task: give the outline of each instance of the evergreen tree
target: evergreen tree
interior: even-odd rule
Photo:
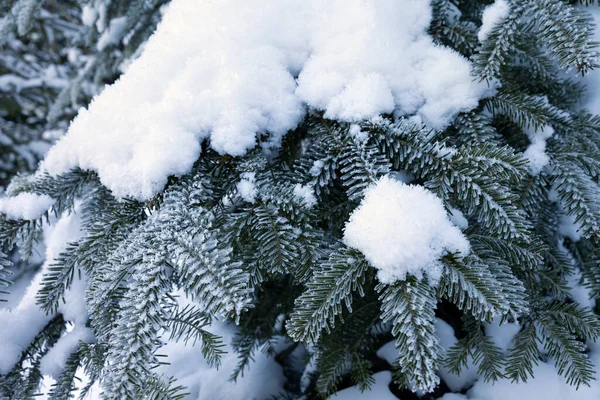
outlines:
[[[224,353],[222,339],[207,329],[216,318],[238,324],[234,344],[240,359],[233,380],[245,373],[257,351],[267,352],[285,367],[289,398],[320,398],[352,384],[367,390],[381,365],[376,353],[383,343],[394,339],[398,356],[392,367],[397,389],[432,393],[440,383],[441,367],[460,375],[471,359],[483,380],[527,381],[541,360],[551,360],[571,386],[589,385],[596,377],[586,343],[600,338],[598,311],[577,302],[572,285],[582,283],[595,298],[600,294],[600,119],[579,106],[585,90],[578,77],[595,68],[598,57],[591,18],[584,7],[559,0],[509,0],[507,13],[478,38],[487,1],[434,0],[429,34],[438,45],[450,47],[472,61],[477,79],[498,88],[470,111],[460,113],[447,128],[434,129],[415,118],[386,115],[351,125],[314,110],[271,151],[275,139],[265,133],[254,148],[240,156],[218,153],[205,141],[191,172],[170,178],[165,188],[150,199],[118,198],[108,189],[97,172],[77,168],[57,176],[45,172],[13,180],[8,195],[29,194],[53,198],[52,207],[38,218],[20,219],[0,214],[0,268],[9,266],[6,254],[17,249],[27,258],[45,225],[77,214],[81,221],[81,236],[70,242],[45,270],[35,299],[48,318],[0,381],[0,394],[8,398],[29,398],[39,390],[42,359],[73,323],[60,307],[77,280],[86,280],[85,297],[94,341],[80,341],[72,351],[49,397],[69,399],[77,387],[76,370],[83,370],[90,380],[84,392],[99,381],[105,399],[185,399],[185,389],[173,377],[160,374],[162,344],[168,339],[198,342],[208,363],[217,367]],[[65,87],[49,89],[25,85],[20,93],[3,94],[16,102],[2,129],[37,141],[49,126],[64,129],[75,109],[117,76],[119,64],[132,55],[158,22],[160,1],[92,2],[94,9],[108,9],[104,23],[76,29],[75,3],[0,0],[5,14],[0,35],[10,42],[0,64],[5,71],[27,71],[8,64],[22,61],[23,52],[40,53],[29,80],[51,65],[61,64]],[[389,279],[367,251],[349,244],[350,226],[383,184],[420,191],[426,200],[435,197],[449,215],[464,215],[463,233],[451,228],[469,243],[466,252],[456,240],[423,271],[410,270],[400,279]],[[506,354],[485,333],[486,322],[518,322],[520,328]],[[450,323],[460,335],[457,344],[444,353],[435,329],[436,315]],[[73,66],[64,61],[68,54],[47,51],[47,42],[79,53]],[[36,165],[14,162],[0,180]],[[300,346],[307,354],[300,367],[291,357]],[[577,238],[561,230],[569,219],[578,230]],[[102,40],[102,29],[116,29],[118,36]],[[399,175],[411,176],[411,186],[398,183]],[[276,342],[282,335],[287,340],[284,350]],[[39,34],[18,40],[31,29]],[[9,282],[0,269],[0,284]],[[190,299],[186,305],[174,293]]]

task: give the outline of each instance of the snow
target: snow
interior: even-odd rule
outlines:
[[[102,34],[98,40],[97,45],[97,50],[101,51],[110,45],[114,44],[118,44],[125,32],[125,29],[127,25],[127,17],[120,17],[111,20],[108,27]]]
[[[549,157],[546,153],[546,142],[554,133],[554,129],[549,125],[547,125],[537,130],[532,128],[527,130],[526,131],[531,143],[524,153],[523,156],[529,160],[529,170],[532,175],[538,175],[542,170],[550,161]]]
[[[60,374],[66,365],[68,358],[73,352],[77,351],[80,342],[89,343],[93,342],[95,338],[91,329],[79,326],[75,326],[72,331],[67,333],[59,339],[49,351],[42,359],[40,365],[40,370],[42,374],[51,376],[55,379],[59,378]]]
[[[278,146],[283,135],[303,121],[307,107],[324,111],[325,117],[346,121],[358,121],[386,113],[398,115],[417,115],[431,127],[441,129],[448,125],[459,112],[474,108],[480,98],[490,94],[488,86],[473,79],[469,61],[450,49],[434,44],[426,32],[431,19],[431,8],[428,0],[225,0],[217,2],[198,2],[194,0],[173,0],[156,32],[149,40],[139,58],[133,61],[123,76],[94,99],[87,110],[81,109],[66,134],[49,152],[40,169],[56,176],[75,167],[97,171],[102,182],[117,196],[146,200],[160,192],[170,176],[186,175],[200,154],[202,141],[207,140],[218,153],[240,156],[256,145],[257,137],[269,133],[264,149]],[[91,24],[95,16],[98,31],[103,32],[98,44],[99,50],[121,39],[125,24],[122,18],[111,20],[106,29],[105,12],[100,5],[96,11],[86,10],[83,21]]]
[[[455,225],[462,230],[463,230],[467,229],[469,225],[467,220],[464,215],[461,211],[455,208],[450,208],[450,210],[449,217],[453,224]]]
[[[472,385],[477,379],[477,368],[473,363],[472,357],[468,356],[467,366],[462,369],[460,375],[452,374],[447,367],[441,367],[438,373],[440,377],[452,391],[460,391]],[[446,322],[436,317],[435,328],[436,334],[440,340],[440,345],[444,350],[444,354],[459,341],[455,337],[454,329]]]
[[[255,173],[251,172],[245,172],[241,174],[241,179],[236,186],[238,192],[242,199],[250,203],[254,203],[256,199],[257,191],[255,184],[256,180]]]
[[[42,216],[46,211],[50,209],[55,202],[55,200],[46,195],[38,195],[36,194],[23,192],[11,197],[6,197],[0,198],[0,213],[5,214],[7,219],[18,220],[35,220]]]
[[[389,391],[389,385],[392,379],[391,371],[382,371],[373,375],[375,382],[372,386],[371,389],[363,392],[358,388],[354,386],[340,391],[329,397],[328,400],[367,400],[371,399],[384,400],[398,400],[398,398]]]
[[[383,359],[387,361],[390,365],[394,365],[395,360],[400,356],[396,347],[395,340],[394,340],[387,343],[380,348],[376,353],[378,357]]]
[[[512,342],[515,336],[519,331],[521,327],[518,323],[514,323],[506,322],[501,325],[500,324],[501,317],[496,317],[494,321],[485,325],[485,330],[486,336],[491,337],[496,345],[506,354],[509,348],[512,347]]]
[[[315,160],[309,171],[309,174],[313,176],[319,176],[324,166],[325,165],[323,160]]]
[[[310,208],[317,204],[317,200],[315,196],[313,188],[307,185],[296,184],[293,190],[293,194],[297,197],[302,200],[303,204],[307,207]]]
[[[76,240],[80,235],[80,221],[77,214],[68,214],[59,219],[55,226],[47,226],[44,233],[46,246],[46,261],[27,289],[23,297],[17,306],[12,309],[0,309],[0,367],[0,374],[7,374],[19,359],[21,354],[31,343],[34,338],[48,322],[52,319],[53,315],[46,315],[36,303],[36,295],[41,287],[42,276],[48,269],[55,259],[69,242]]]
[[[478,41],[483,42],[491,32],[495,26],[501,23],[506,18],[507,18],[510,12],[510,7],[506,0],[495,0],[493,4],[490,5],[485,8],[482,17],[482,25],[478,33]]]
[[[88,5],[84,5],[82,8],[82,23],[86,26],[92,26],[98,17],[98,12],[92,7]]]
[[[586,85],[587,96],[584,100],[582,105],[586,107],[592,114],[600,114],[600,72],[597,68],[588,72],[583,79],[583,81]],[[594,38],[595,41],[600,42],[600,17],[600,7],[583,7],[592,17],[596,27]]]
[[[404,115],[419,114],[432,127],[441,129],[448,125],[457,113],[475,107],[478,101],[487,92],[487,86],[474,80],[471,75],[471,66],[467,60],[449,49],[435,45],[426,32],[431,20],[431,10],[429,1],[413,0],[348,1],[342,0],[326,1],[312,1],[317,11],[311,41],[312,49],[310,57],[299,76],[296,94],[311,107],[325,111],[325,117],[351,122],[359,121],[385,113],[399,112]]]
[[[577,270],[567,277],[568,284],[570,288],[570,296],[573,300],[579,304],[584,307],[588,307],[594,309],[596,304],[596,300],[591,290],[587,287],[581,284],[582,280],[582,276],[581,271]]]
[[[222,356],[222,363],[218,370],[208,365],[204,360],[200,345],[196,344],[192,346],[188,343],[170,341],[160,349],[160,354],[165,354],[170,365],[163,365],[157,369],[159,373],[163,373],[167,376],[173,375],[177,377],[177,383],[186,386],[186,392],[191,394],[186,399],[195,400],[226,400],[233,399],[246,400],[263,399],[282,393],[285,380],[281,366],[270,356],[259,350],[254,354],[254,360],[234,384],[229,379],[239,360],[237,355],[230,344],[236,328],[221,322],[215,321],[206,329],[215,334],[222,336],[227,346],[223,349],[228,352]]]
[[[533,367],[533,379],[529,379],[526,383],[521,382],[516,383],[506,379],[499,380],[495,384],[479,380],[468,393],[467,398],[471,400],[497,400],[516,399],[539,400],[597,400],[600,396],[600,384],[596,381],[592,383],[590,387],[585,386],[581,386],[578,390],[573,386],[567,384],[563,377],[559,376],[554,365],[540,362],[539,365]]]
[[[555,203],[558,208],[560,212],[558,224],[558,230],[560,234],[564,237],[576,242],[580,240],[582,236],[582,230],[581,223],[576,221],[576,216],[572,215],[567,215],[561,203],[560,204],[558,193],[554,187],[551,187],[548,193],[548,200]]]
[[[466,396],[458,393],[446,393],[445,395],[438,399],[441,400],[466,400],[467,398]]]
[[[365,197],[351,215],[344,232],[344,243],[362,252],[370,263],[378,270],[378,278],[383,283],[390,284],[396,281],[405,279],[408,273],[421,278],[425,272],[434,284],[440,279],[442,268],[439,258],[449,252],[460,252],[463,256],[470,252],[469,242],[457,227],[451,223],[440,199],[421,186],[407,185],[384,175],[376,184],[370,186],[365,192]]]
[[[368,133],[361,130],[360,126],[356,124],[351,124],[349,130],[349,135],[354,138],[354,140],[358,143],[364,143],[368,138]]]

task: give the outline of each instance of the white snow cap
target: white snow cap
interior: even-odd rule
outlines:
[[[509,15],[510,11],[510,7],[508,3],[504,0],[495,0],[495,2],[485,8],[482,17],[482,25],[478,33],[478,39],[481,43],[485,40],[495,26],[501,23]]]
[[[378,277],[381,282],[388,284],[405,279],[408,273],[420,278],[425,272],[432,282],[436,283],[441,276],[442,268],[440,257],[449,252],[459,252],[465,255],[469,253],[470,247],[468,240],[450,220],[440,199],[432,193],[420,186],[404,184],[385,175],[376,184],[369,187],[365,192],[365,196],[358,208],[352,213],[345,227],[344,238],[345,244],[362,252],[370,263],[379,270]]]
[[[487,85],[473,79],[469,61],[450,49],[436,45],[426,33],[431,17],[430,0],[224,0],[220,1],[172,0],[156,32],[149,40],[141,56],[133,61],[123,76],[94,99],[87,110],[81,110],[64,137],[50,150],[41,168],[54,175],[64,173],[75,167],[97,171],[101,180],[117,197],[150,198],[162,190],[170,175],[179,176],[186,174],[200,155],[201,141],[207,139],[217,152],[238,156],[255,146],[257,134],[270,133],[268,146],[277,146],[285,133],[300,124],[307,106],[325,111],[326,117],[346,121],[358,121],[385,113],[404,115],[417,114],[433,128],[444,128],[460,112],[474,108],[481,97],[489,93]],[[122,24],[112,20],[106,32],[107,39],[117,37]]]
[[[14,196],[0,198],[0,213],[5,214],[7,219],[18,220],[22,219],[27,220],[34,220],[42,216],[44,212],[50,209],[55,202],[55,200],[46,195],[39,195],[31,193],[22,192]]]

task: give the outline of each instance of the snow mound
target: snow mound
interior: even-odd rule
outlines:
[[[0,198],[0,213],[6,215],[7,219],[16,220],[34,220],[42,216],[44,212],[50,209],[55,202],[56,201],[49,196],[23,192],[15,196]]]
[[[358,208],[352,213],[345,227],[344,238],[345,244],[362,252],[370,263],[378,270],[378,277],[381,282],[388,284],[405,279],[407,274],[422,277],[424,273],[435,283],[439,280],[442,270],[440,257],[449,252],[459,252],[465,255],[469,253],[470,247],[468,240],[450,220],[440,199],[421,186],[407,185],[384,175],[376,184],[369,187],[365,192],[365,196]]]
[[[403,115],[417,114],[435,129],[447,126],[458,112],[472,109],[490,88],[472,78],[470,62],[450,49],[435,45],[426,32],[431,19],[429,0],[226,0],[215,2],[199,2],[195,0],[172,0],[156,32],[149,40],[141,56],[133,61],[122,78],[94,99],[87,110],[81,109],[66,134],[50,151],[41,168],[56,176],[78,166],[98,172],[101,180],[116,196],[145,200],[160,192],[171,175],[180,176],[186,174],[200,155],[202,141],[207,139],[216,151],[238,157],[256,145],[258,135],[268,133],[267,148],[278,145],[283,135],[302,121],[307,106],[325,111],[326,117],[346,121],[356,121],[391,112]],[[110,38],[119,36],[119,21],[112,21],[105,34]],[[86,22],[92,22],[92,15],[87,15]]]

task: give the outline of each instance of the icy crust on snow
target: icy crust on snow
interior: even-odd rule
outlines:
[[[14,196],[0,198],[0,214],[6,214],[7,219],[16,220],[33,220],[37,219],[43,215],[43,213],[49,210],[56,201],[49,196],[45,195],[40,195],[24,192]]]
[[[364,198],[351,215],[344,232],[344,243],[362,252],[366,258],[378,271],[378,278],[383,283],[390,284],[396,281],[405,279],[407,274],[422,277],[425,273],[434,284],[439,280],[442,270],[440,259],[447,252],[460,252],[463,256],[470,252],[469,242],[457,226],[452,223],[443,206],[442,201],[429,191],[420,186],[405,184],[385,175],[378,182],[367,189]]]
[[[238,156],[255,146],[257,135],[270,134],[266,147],[277,146],[284,134],[297,126],[304,116],[307,106],[324,111],[326,117],[344,121],[358,121],[385,113],[400,115],[418,115],[433,128],[442,128],[448,125],[458,112],[472,109],[489,90],[486,84],[473,79],[469,61],[450,49],[435,45],[426,32],[431,19],[431,8],[428,0],[228,0],[215,2],[188,0],[173,0],[156,32],[150,39],[140,57],[132,62],[123,76],[94,99],[87,110],[81,109],[66,134],[50,151],[41,169],[57,175],[77,166],[97,171],[101,180],[117,197],[150,198],[162,189],[170,175],[180,176],[188,172],[200,154],[202,141],[207,139],[217,152]],[[118,39],[121,28],[119,21],[111,21],[105,33],[107,43]],[[86,23],[91,23],[93,15],[86,15]]]

